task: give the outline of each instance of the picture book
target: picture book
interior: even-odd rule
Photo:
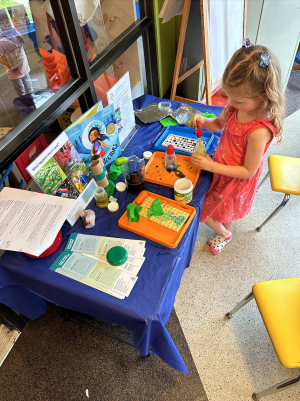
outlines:
[[[117,123],[116,125],[117,120],[115,114],[115,110],[113,104],[105,108],[86,118],[83,116],[68,128],[66,132],[71,142],[85,164],[89,166],[90,162],[91,156],[96,155],[100,155],[102,158],[105,165],[112,163],[115,159],[121,155],[121,151]]]
[[[64,198],[77,199],[67,219],[72,226],[75,223],[79,216],[80,211],[84,210],[93,197],[95,189],[97,185],[79,154],[64,131],[26,168],[26,169],[40,187],[46,194]]]

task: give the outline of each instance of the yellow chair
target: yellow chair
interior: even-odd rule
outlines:
[[[256,230],[260,232],[263,226],[275,216],[287,203],[289,199],[290,195],[300,195],[300,159],[296,158],[277,155],[271,155],[268,159],[269,172],[263,179],[259,185],[258,190],[268,177],[270,175],[271,186],[273,191],[280,192],[285,194],[284,198],[282,202],[274,211]]]
[[[275,280],[257,283],[252,287],[252,292],[245,297],[236,307],[225,315],[230,319],[234,313],[254,298],[256,302],[280,363],[285,367],[292,368],[300,368],[300,278]],[[300,374],[295,376],[269,388],[261,392],[252,394],[252,399],[257,401],[262,397],[276,393],[286,389],[300,382]]]

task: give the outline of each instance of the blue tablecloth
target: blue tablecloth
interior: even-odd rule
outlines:
[[[99,210],[92,200],[89,206],[96,214],[96,226],[88,230],[84,229],[80,220],[72,227],[62,227],[63,240],[61,245],[55,253],[43,259],[32,259],[21,253],[6,251],[0,261],[0,301],[31,319],[36,319],[44,313],[49,301],[63,307],[90,315],[105,321],[121,325],[129,329],[133,333],[135,346],[143,355],[147,355],[149,346],[153,347],[152,351],[172,367],[183,372],[188,372],[184,362],[165,326],[171,312],[184,270],[190,264],[197,235],[201,207],[211,180],[211,174],[203,171],[194,192],[193,200],[190,204],[196,208],[197,213],[177,248],[171,249],[146,239],[146,260],[139,273],[137,282],[128,298],[120,300],[49,270],[50,266],[64,248],[70,234],[74,232],[134,239],[140,239],[141,237],[118,226],[118,220],[126,209],[126,205],[134,200],[136,196],[126,192],[116,194],[120,207],[117,213],[110,213],[107,209]],[[154,150],[154,140],[162,128],[161,123],[143,124],[138,120],[136,121],[141,127],[126,149],[125,155],[137,154],[140,158],[145,150]],[[146,182],[145,189],[173,199],[173,189]],[[154,101],[159,103],[162,99],[147,95],[134,100],[134,109],[143,108]],[[218,115],[222,108],[197,104],[191,105],[203,112],[208,111]],[[212,149],[215,150],[221,134],[217,132]],[[172,101],[172,108],[178,108],[182,103]],[[119,180],[124,180],[120,175]]]

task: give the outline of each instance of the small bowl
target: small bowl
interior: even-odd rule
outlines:
[[[111,212],[114,212],[118,210],[119,208],[119,206],[117,202],[112,202],[110,203],[109,203],[107,207],[109,208],[107,209]]]
[[[171,109],[171,103],[169,102],[160,102],[158,105],[158,106],[161,110],[168,111]]]
[[[118,182],[116,185],[116,187],[117,191],[122,192],[126,190],[126,184],[123,182]]]

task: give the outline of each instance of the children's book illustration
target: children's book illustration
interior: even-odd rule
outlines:
[[[78,218],[80,213],[92,199],[96,184],[89,171],[74,146],[69,139],[65,132],[62,132],[26,169],[29,174],[34,178],[37,183],[46,194],[66,198],[77,200],[67,219],[70,224],[74,224]]]
[[[93,115],[85,119],[81,119],[69,127],[66,132],[71,142],[85,164],[89,166],[91,157],[95,155],[100,155],[102,158],[105,165],[106,165],[114,161],[121,153],[117,122],[114,106],[110,105],[104,109],[98,111]]]

